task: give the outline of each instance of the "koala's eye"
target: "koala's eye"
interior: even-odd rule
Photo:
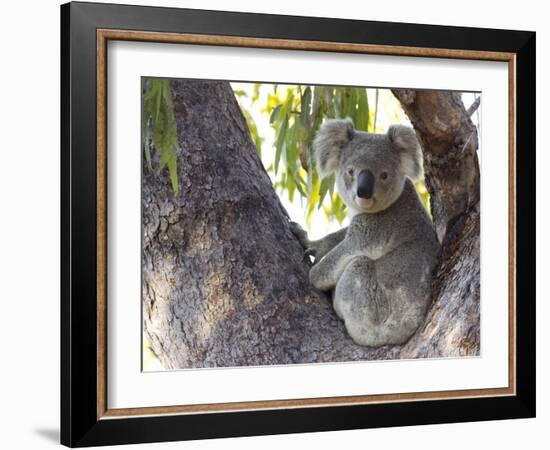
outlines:
[[[352,168],[348,168],[347,172],[349,176],[353,176],[354,174],[354,169]]]
[[[380,178],[383,180],[386,180],[388,177],[388,173],[384,171],[380,174]]]

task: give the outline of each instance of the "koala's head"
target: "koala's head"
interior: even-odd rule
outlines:
[[[355,130],[351,119],[332,119],[324,122],[320,128],[313,143],[318,172],[322,178],[336,172],[336,183],[339,194],[346,205],[356,213],[375,213],[387,208],[398,199],[402,192],[406,176],[414,180],[421,176],[421,150],[414,131],[411,127],[399,125],[391,125],[386,134],[374,134]]]

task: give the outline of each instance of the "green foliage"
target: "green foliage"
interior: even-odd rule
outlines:
[[[431,214],[430,197],[425,185],[424,182],[420,181],[422,182],[417,182],[415,186],[418,194],[427,211]]]
[[[261,157],[261,150],[264,138],[259,135],[258,129],[256,124],[252,116],[248,110],[242,109],[243,114],[245,118],[250,134],[255,145],[259,156]]]
[[[145,91],[143,99],[142,130],[143,144],[146,160],[150,169],[152,169],[151,154],[151,147],[159,153],[159,170],[163,170],[166,166],[168,170],[174,194],[178,193],[177,161],[176,154],[179,147],[178,142],[177,130],[172,101],[172,94],[170,80],[162,79],[149,79],[145,81]]]

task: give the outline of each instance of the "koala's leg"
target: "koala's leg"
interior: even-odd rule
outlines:
[[[391,306],[383,290],[377,281],[375,263],[365,256],[361,256],[353,259],[347,266],[336,286],[333,303],[336,314],[344,321],[349,334],[356,343],[361,345],[376,346],[384,345],[387,338],[384,328],[384,324],[391,314]]]
[[[431,297],[430,290],[433,255],[414,241],[397,249],[378,260],[372,261],[365,257],[356,257],[345,269],[336,286],[333,306],[336,312],[344,321],[349,334],[357,344],[376,347],[389,344],[404,344],[416,331],[423,321]]]
[[[416,331],[423,322],[431,299],[431,287],[432,273],[436,259],[436,248],[426,247],[421,241],[413,241],[397,248],[375,262],[378,283],[391,304],[392,313],[384,324],[385,340],[389,343],[400,344],[406,342]]]
[[[320,290],[327,291],[335,288],[339,279],[349,263],[360,254],[354,247],[353,243],[345,239],[337,245],[310,269],[309,277],[311,284]]]

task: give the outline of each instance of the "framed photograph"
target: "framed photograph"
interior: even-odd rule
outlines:
[[[61,140],[62,268],[61,293],[61,442],[69,447],[535,417],[535,33],[531,32],[71,2],[61,7]]]

